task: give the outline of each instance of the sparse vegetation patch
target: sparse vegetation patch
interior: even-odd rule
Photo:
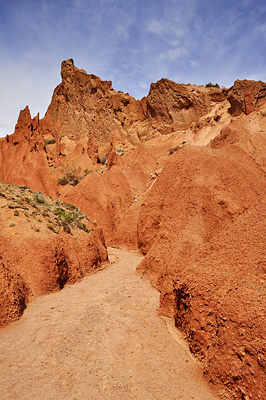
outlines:
[[[77,169],[72,169],[69,171],[64,174],[66,175],[64,175],[58,179],[58,184],[64,186],[68,184],[75,186],[86,176],[92,172],[91,170],[85,169],[83,174],[81,173],[81,169],[79,168]]]
[[[27,188],[20,187],[18,192],[18,187],[14,185],[8,185],[0,184],[0,196],[6,199],[8,208],[13,209],[21,209],[25,216],[30,216],[30,218],[39,222],[45,222],[48,229],[52,230],[53,232],[58,233],[61,226],[67,233],[71,233],[71,229],[80,229],[88,233],[92,230],[86,227],[86,221],[90,221],[88,217],[81,213],[75,206],[57,201],[55,201],[51,198],[46,197],[44,194],[35,192]]]
[[[206,84],[205,87],[209,87],[220,88],[220,85],[218,83],[214,84],[211,82],[210,82]]]
[[[171,155],[175,152],[181,149],[186,143],[186,141],[183,141],[182,143],[178,145],[173,148],[172,147],[169,151],[169,155]]]
[[[55,144],[56,142],[56,137],[55,137],[45,140],[45,145]]]

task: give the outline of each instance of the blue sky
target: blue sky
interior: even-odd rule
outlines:
[[[0,136],[12,133],[20,110],[28,104],[33,116],[39,112],[42,118],[51,100],[53,90],[61,81],[60,73],[61,61],[73,57],[76,66],[107,80],[112,80],[114,88],[128,93],[136,98],[141,98],[148,94],[150,83],[165,77],[180,83],[206,84],[211,81],[229,88],[236,79],[250,79],[266,81],[266,0],[70,0],[0,0]]]

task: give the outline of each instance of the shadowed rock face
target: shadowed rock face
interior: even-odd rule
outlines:
[[[150,89],[149,93],[146,99],[147,104],[148,116],[151,121],[156,123],[159,131],[163,134],[169,133],[178,130],[185,130],[189,128],[192,122],[197,122],[201,117],[209,112],[212,107],[211,102],[221,102],[225,100],[225,97],[221,89],[198,87],[191,85],[178,84],[167,79],[162,79],[156,83],[152,83]]]
[[[127,94],[116,92],[108,82],[75,67],[71,59],[62,62],[62,81],[55,91],[44,119],[32,118],[28,106],[20,113],[14,134],[0,140],[0,181],[24,185],[72,204],[101,225],[108,244],[140,248],[145,257],[139,268],[161,292],[161,312],[175,318],[176,325],[185,333],[191,349],[204,363],[206,374],[211,382],[223,384],[230,392],[229,398],[243,399],[254,398],[265,399],[265,329],[261,321],[265,320],[265,289],[264,224],[266,184],[266,104],[265,100],[266,84],[262,82],[238,81],[229,89],[178,84],[165,78],[152,84],[148,96],[139,101]],[[9,218],[4,217],[6,225],[1,231],[0,252],[0,278],[7,306],[0,318],[5,324],[19,317],[30,298],[63,287],[66,282],[73,282],[92,269],[84,270],[79,265],[97,265],[107,257],[101,229],[94,229],[94,239],[81,232],[72,235],[62,229],[55,232],[45,231],[41,238],[30,218],[25,225],[31,227],[26,240],[26,231],[7,225]],[[26,268],[34,256],[38,265],[34,271]],[[4,207],[0,219],[7,212],[22,211]],[[20,245],[13,241],[20,239]],[[45,278],[48,268],[49,278]]]
[[[7,325],[11,322],[20,318],[25,308],[28,301],[29,291],[26,285],[21,276],[17,273],[15,269],[11,267],[6,263],[3,262],[3,259],[1,255],[0,260],[0,295],[1,299],[0,316],[0,327]],[[1,237],[1,240],[5,240],[5,238]],[[11,245],[8,243],[9,247]]]
[[[230,111],[233,116],[238,116],[242,113],[249,114],[258,108],[263,103],[265,99],[266,89],[266,83],[259,81],[258,82],[249,80],[236,80],[234,84],[227,92],[227,98],[231,105]]]

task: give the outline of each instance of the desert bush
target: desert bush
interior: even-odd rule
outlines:
[[[31,203],[31,198],[27,197],[22,197],[21,200],[24,201],[29,204]]]
[[[58,184],[64,186],[68,184],[69,182],[68,178],[66,177],[68,176],[63,176],[62,178],[61,176],[58,180]]]
[[[34,198],[36,202],[40,204],[44,204],[46,203],[46,199],[45,195],[44,195],[41,193],[34,193]]]
[[[74,172],[68,172],[67,174],[62,177],[58,179],[58,184],[62,185],[63,186],[69,184],[73,186],[77,185],[80,182],[81,178],[82,177],[76,176]]]
[[[211,82],[208,83],[204,86],[207,87],[211,87],[220,88],[220,85],[218,83],[214,84]]]
[[[77,185],[84,177],[92,172],[92,170],[85,169],[83,176],[81,173],[81,169],[79,168],[77,169],[73,169],[68,172],[63,176],[58,179],[58,184],[64,186],[68,184],[72,185],[73,186]]]
[[[121,153],[122,156],[125,152],[126,151],[122,148],[118,148],[117,150],[116,148],[116,153]]]
[[[56,142],[56,137],[55,137],[45,140],[45,145],[55,144]]]
[[[173,148],[170,149],[169,152],[170,155],[182,148],[187,142],[186,141],[182,141],[182,143],[178,145]]]
[[[178,146],[174,146],[176,147],[170,149],[169,152],[170,156],[171,155],[175,152],[179,150],[181,148],[178,144]]]
[[[60,207],[57,207],[55,211],[55,215],[57,215],[62,220],[64,220],[69,223],[73,222],[76,219],[75,216],[74,212],[70,212]]]
[[[85,224],[86,223],[84,223],[80,221],[79,221],[77,225],[78,225],[78,228],[88,233],[92,232],[91,231],[91,228],[89,231],[87,228]]]

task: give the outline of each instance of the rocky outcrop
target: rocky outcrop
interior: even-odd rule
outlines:
[[[108,158],[108,168],[119,164],[121,158],[116,154],[116,150],[129,150],[153,138],[177,131],[184,132],[191,124],[202,126],[203,122],[199,122],[202,117],[213,109],[217,103],[223,103],[225,99],[224,93],[221,89],[200,87],[191,85],[181,85],[166,79],[161,80],[151,85],[150,91],[147,97],[139,101],[125,93],[117,92],[113,89],[110,81],[103,81],[94,75],[90,75],[74,66],[74,60],[70,59],[62,62],[61,73],[62,81],[54,91],[51,103],[44,118],[40,120],[38,115],[32,119],[28,107],[21,111],[14,134],[0,141],[0,180],[3,182],[27,185],[38,191],[58,197],[61,189],[58,185],[58,180],[66,174],[78,174],[78,180],[89,171],[97,170],[104,157]],[[196,136],[195,129],[191,129],[190,137]]]
[[[221,89],[198,87],[191,85],[181,85],[167,79],[163,79],[151,85],[148,97],[138,101],[126,94],[114,90],[109,81],[103,81],[99,78],[75,67],[72,59],[63,62],[61,71],[62,83],[55,89],[51,103],[42,122],[43,131],[44,135],[51,131],[51,125],[55,130],[54,135],[65,135],[76,141],[82,137],[93,136],[101,143],[106,143],[113,132],[120,137],[120,141],[125,143],[138,144],[158,134],[165,134],[180,129],[186,129],[191,125],[192,121],[196,121],[210,110],[213,102],[220,102],[226,99]]]
[[[92,74],[88,75],[84,70],[81,70],[74,66],[74,63],[72,59],[62,62],[61,74],[62,78],[62,83],[55,89],[51,103],[42,122],[44,136],[54,128],[54,135],[66,136],[77,141],[83,137],[88,137],[92,136],[97,139],[100,143],[106,143],[113,131],[118,131],[123,139],[126,140],[124,132],[128,125],[135,121],[144,119],[142,103],[136,100],[127,94],[116,92],[112,87],[110,81],[103,81],[98,77]]]
[[[34,190],[57,197],[58,193],[57,188],[57,180],[49,167],[49,158],[47,155],[45,143],[41,131],[39,115],[32,119],[29,108],[27,107],[21,111],[16,125],[14,134],[0,140],[0,182],[5,183],[10,183],[29,186]]]
[[[197,122],[200,118],[211,110],[213,102],[221,102],[225,100],[225,96],[221,89],[213,88],[208,88],[191,85],[178,84],[167,79],[161,79],[160,81],[151,84],[150,90],[146,100],[147,104],[148,117],[152,123],[157,125],[157,129],[164,134],[179,130],[185,130],[189,128],[192,122]]]
[[[227,98],[231,105],[230,113],[235,117],[242,113],[249,114],[255,110],[257,110],[260,106],[265,100],[266,90],[266,85],[263,81],[240,80],[236,80],[234,84],[227,92]]]

